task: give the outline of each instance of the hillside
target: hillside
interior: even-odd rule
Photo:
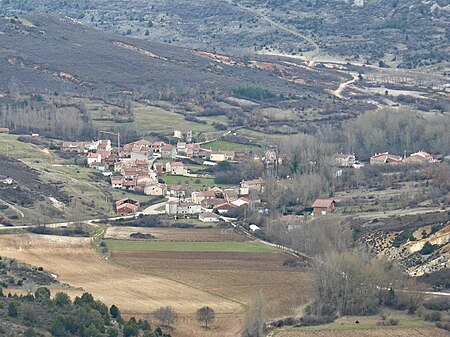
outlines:
[[[194,85],[202,90],[217,88],[230,91],[236,84],[263,83],[280,92],[296,92],[295,85],[272,78],[260,70],[247,68],[237,68],[224,64],[216,64],[207,58],[196,55],[190,50],[145,41],[114,36],[79,24],[67,18],[41,15],[29,17],[25,20],[0,18],[0,43],[2,47],[0,91],[10,90],[13,77],[17,81],[21,92],[41,92],[66,91],[89,92],[97,90],[109,92],[140,91],[144,88],[154,97],[163,87],[173,87],[178,93]]]
[[[37,1],[26,0],[18,2],[4,2],[1,11],[6,15],[23,15],[27,13],[61,13],[84,23],[106,31],[152,40],[211,51],[218,51],[240,55],[256,51],[264,53],[277,52],[300,55],[305,52],[314,52],[309,56],[317,56],[320,52],[350,59],[378,64],[380,60],[393,67],[414,68],[449,62],[446,40],[446,30],[450,9],[446,1],[426,1],[418,0],[398,1],[366,0],[344,1],[338,0],[326,1],[322,0],[310,1],[277,0],[259,1],[250,0],[234,1],[198,1],[194,3],[180,0],[167,2],[134,0],[127,3],[127,9],[122,8],[118,2],[95,0],[80,2],[69,2],[41,0]]]

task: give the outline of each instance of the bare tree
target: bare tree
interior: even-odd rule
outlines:
[[[250,305],[247,312],[245,317],[246,321],[246,328],[243,334],[243,337],[264,337],[265,319],[265,309],[263,293],[260,290]]]
[[[417,280],[413,278],[409,278],[404,281],[404,290],[400,296],[400,302],[406,305],[409,314],[414,314],[419,307],[421,306],[424,301],[425,297],[425,290],[423,285],[417,282]]]
[[[158,319],[162,326],[170,326],[175,323],[178,319],[178,315],[175,310],[171,307],[169,306],[165,306],[167,307],[161,307],[155,311],[153,312],[153,316],[157,319]]]
[[[395,279],[394,273],[398,273],[391,266],[391,265],[380,259],[369,259],[356,252],[343,252],[339,253],[335,252],[324,256],[316,260],[313,270],[313,302],[309,309],[309,313],[318,316],[343,315],[362,315],[373,314],[378,310],[380,297]]]
[[[279,244],[289,246],[308,255],[314,256],[324,254],[325,252],[338,251],[343,251],[353,246],[353,236],[350,224],[339,217],[334,216],[332,217],[322,217],[307,221],[304,219],[297,219],[281,220],[268,224],[266,228],[266,234],[275,242]]]
[[[205,327],[208,328],[208,324],[213,322],[215,318],[215,312],[212,308],[208,306],[205,306],[197,310],[196,315],[196,317],[199,322],[203,322],[205,323]]]

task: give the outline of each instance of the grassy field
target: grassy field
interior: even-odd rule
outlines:
[[[164,241],[150,241],[128,240],[106,240],[108,248],[113,251],[139,251],[184,252],[223,252],[246,253],[273,253],[279,251],[275,248],[273,248],[260,243],[252,242],[198,242],[182,241],[178,242]]]
[[[432,323],[426,322],[420,317],[407,314],[403,312],[389,310],[385,312],[387,319],[398,319],[400,323],[396,326],[380,326],[376,324],[380,321],[380,316],[349,316],[341,317],[331,323],[318,326],[313,326],[297,328],[287,327],[274,332],[273,336],[282,337],[286,337],[321,336],[325,337],[332,336],[367,337],[390,336],[403,337],[428,336],[433,337],[438,336],[442,336]]]
[[[380,317],[377,315],[375,316],[348,316],[339,318],[332,323],[318,326],[313,326],[300,328],[300,330],[305,331],[339,330],[347,330],[370,329],[375,329],[380,328],[376,323],[380,321]],[[425,322],[422,318],[416,316],[408,315],[404,313],[400,312],[392,312],[387,318],[394,318],[399,320],[399,325],[387,328],[413,328],[422,327],[433,326],[433,324],[429,322]],[[354,323],[358,320],[358,324]]]
[[[152,134],[159,134],[167,137],[171,137],[175,128],[180,127],[190,128],[196,133],[207,132],[211,132],[215,129],[209,124],[204,124],[187,121],[185,120],[183,115],[158,107],[136,103],[133,105],[132,112],[134,118],[133,122],[123,124],[131,129],[135,130],[140,136],[144,137],[149,136]],[[102,108],[98,105],[92,105],[92,113],[96,124],[101,129],[107,130],[116,128],[121,125],[111,120],[95,120],[96,119],[103,115],[108,116],[109,111]]]
[[[241,150],[250,152],[251,151],[258,153],[262,152],[262,150],[260,147],[253,145],[249,145],[236,143],[227,141],[220,140],[205,144],[204,145],[203,147],[208,149],[215,150]]]

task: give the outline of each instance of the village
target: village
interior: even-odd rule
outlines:
[[[194,179],[207,178],[212,175],[203,168],[210,168],[226,162],[237,163],[249,159],[260,161],[267,166],[273,165],[277,158],[272,150],[267,150],[263,156],[238,150],[210,150],[207,144],[194,143],[193,130],[180,128],[172,133],[176,144],[169,144],[162,141],[152,142],[142,139],[120,146],[120,134],[117,140],[118,147],[113,147],[110,139],[106,139],[84,142],[62,142],[61,151],[76,153],[85,156],[87,166],[101,172],[110,179],[111,188],[154,197],[158,197],[166,202],[160,212],[176,218],[196,217],[202,222],[216,222],[223,218],[234,218],[241,217],[249,211],[263,213],[268,212],[263,203],[265,184],[264,179],[242,180],[237,186],[209,186],[196,187],[192,184],[180,182],[182,178]],[[346,169],[360,169],[366,165],[414,165],[439,163],[441,160],[424,151],[419,151],[408,156],[393,155],[387,152],[374,154],[367,163],[358,160],[354,154],[337,153],[334,158],[335,177],[341,176]],[[335,211],[336,199],[324,197],[315,201],[311,206],[304,209],[309,215],[325,215]],[[140,209],[139,201],[130,197],[115,201],[116,214],[131,214],[138,213]],[[179,182],[170,185],[165,182],[171,177],[180,178]],[[441,158],[446,161],[450,158]]]

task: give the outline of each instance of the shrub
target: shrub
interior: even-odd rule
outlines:
[[[424,255],[428,255],[432,253],[436,248],[436,247],[429,242],[426,242],[420,251],[420,254]]]
[[[425,314],[424,319],[426,321],[434,322],[441,321],[441,316],[440,312],[432,311],[434,312],[432,312]]]
[[[36,290],[35,295],[36,300],[42,302],[48,302],[50,299],[51,294],[50,293],[49,289],[45,287],[41,287]]]
[[[383,319],[382,317],[382,320],[377,322],[377,325],[380,326],[395,326],[399,325],[400,322],[399,319],[389,318],[391,319]]]
[[[36,311],[32,306],[28,305],[24,305],[21,311],[22,311],[22,315],[23,319],[27,325],[31,325],[35,323],[37,320],[37,315]]]
[[[8,316],[11,317],[17,317],[18,315],[18,306],[15,302],[11,302],[8,307]]]
[[[114,318],[116,319],[121,317],[120,311],[118,307],[117,306],[113,304],[110,308],[110,315]]]
[[[313,326],[325,324],[334,322],[335,321],[337,317],[335,316],[323,316],[307,315],[303,317],[300,320],[299,326]]]
[[[450,299],[445,297],[437,297],[431,299],[425,303],[424,302],[424,307],[430,310],[443,311],[445,311],[450,310]]]
[[[437,322],[436,325],[436,327],[447,330],[448,331],[450,331],[450,322]]]
[[[37,335],[34,329],[30,327],[28,328],[24,331],[24,337],[33,337],[37,336]]]
[[[68,294],[62,292],[58,292],[55,296],[54,301],[56,305],[62,307],[71,303],[71,300]]]

